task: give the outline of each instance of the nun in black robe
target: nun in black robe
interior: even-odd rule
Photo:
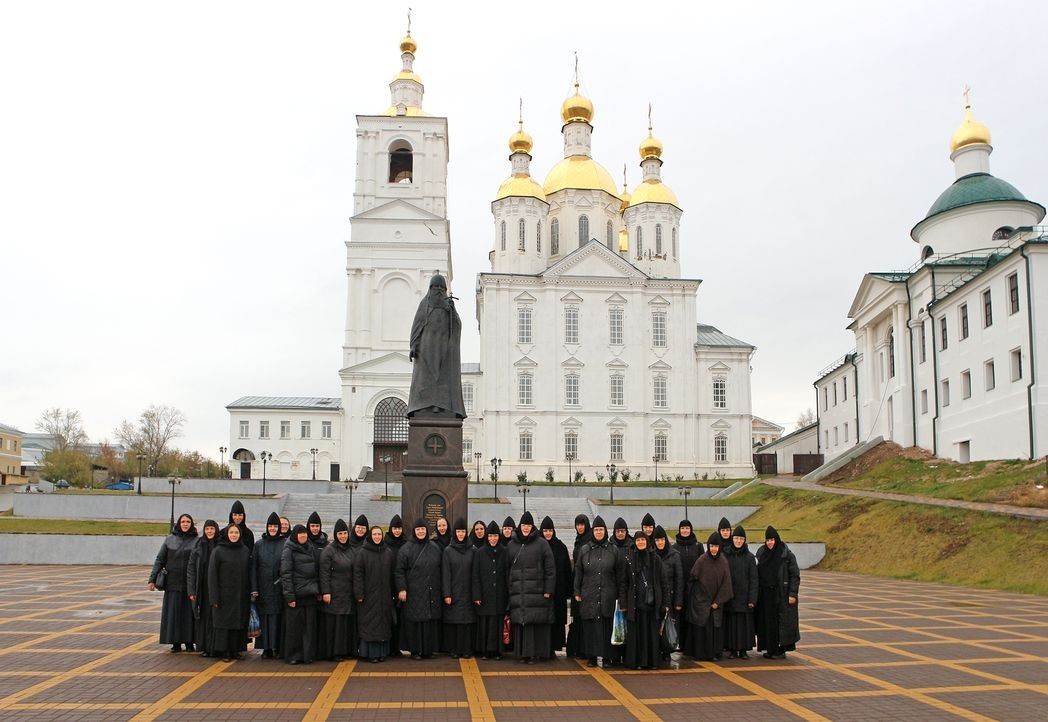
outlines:
[[[685,647],[681,651],[697,660],[715,661],[721,658],[724,647],[724,607],[733,595],[730,567],[721,547],[722,536],[715,532],[708,539],[707,550],[695,563],[689,574],[691,582],[687,604],[687,616],[692,629]]]
[[[486,526],[484,522],[478,519],[474,523],[472,527],[472,533],[470,539],[471,545],[475,548],[479,548],[485,546],[486,542]]]
[[[194,621],[195,646],[201,657],[213,657],[213,639],[212,610],[208,592],[207,573],[211,555],[219,539],[219,528],[216,521],[209,519],[202,526],[202,534],[191,552],[187,572],[187,592],[193,607]]]
[[[662,561],[652,547],[650,539],[640,531],[634,536],[634,547],[627,552],[620,585],[619,603],[627,622],[624,664],[635,669],[656,669],[661,661],[660,625],[669,608],[671,601],[671,592],[663,567]]]
[[[318,572],[320,555],[329,543],[329,537],[322,529],[322,521],[320,515],[314,510],[307,519],[307,527],[308,539],[318,563]],[[323,655],[329,647],[324,638],[327,630],[322,620],[319,600],[316,611],[317,616],[315,628],[316,635],[314,648],[317,654],[317,659],[327,659]]]
[[[262,658],[272,658],[280,654],[283,630],[283,620],[285,605],[280,585],[280,568],[281,556],[287,536],[281,533],[281,518],[274,512],[267,518],[266,531],[257,540],[252,552],[251,571],[252,597],[259,617],[261,632],[254,642],[254,647],[262,650]]]
[[[359,551],[353,574],[353,589],[356,596],[359,644],[359,656],[373,663],[381,662],[390,654],[394,628],[393,620],[398,615],[393,603],[395,598],[393,571],[397,556],[384,539],[380,526],[373,526],[370,531],[369,537]]]
[[[321,598],[321,622],[326,628],[321,638],[326,648],[318,651],[321,659],[333,658],[337,661],[356,656],[358,648],[358,628],[353,583],[354,568],[359,550],[351,544],[351,532],[343,519],[337,519],[334,529],[334,540],[325,547],[320,556],[319,583]]]
[[[187,574],[190,556],[197,542],[197,530],[190,514],[181,514],[158,553],[148,579],[148,588],[152,591],[157,589],[156,583],[162,571],[164,576],[160,637],[160,644],[172,644],[171,652],[180,652],[184,643],[186,651],[192,651],[195,638],[193,606],[187,594]]]
[[[507,550],[501,542],[500,528],[493,520],[486,528],[486,545],[475,550],[472,571],[472,595],[477,617],[477,635],[476,652],[484,659],[501,659],[505,650],[503,642],[503,626],[508,607]]]
[[[413,658],[418,659],[431,657],[438,649],[440,638],[439,632],[442,614],[441,581],[443,549],[438,542],[427,538],[427,528],[423,519],[419,518],[413,528],[413,538],[402,547],[398,555],[394,573],[395,584],[399,598],[403,605],[402,644],[411,651]]]
[[[566,545],[557,537],[555,527],[551,517],[545,516],[540,525],[540,530],[543,537],[548,543],[553,554],[556,577],[555,584],[555,590],[552,598],[553,606],[553,622],[551,626],[551,654],[561,650],[565,648],[568,607],[568,601],[571,597],[573,584],[571,560]]]
[[[578,603],[573,595],[569,601],[570,621],[566,642],[566,654],[570,657],[580,658],[584,656],[581,649],[580,638],[582,624],[579,614]],[[591,530],[588,517],[584,514],[580,514],[575,517],[575,524],[576,536],[572,552],[571,560],[573,567],[577,563],[582,547],[592,540]]]
[[[454,658],[462,657],[471,658],[475,644],[475,607],[472,595],[472,568],[474,549],[465,520],[461,517],[455,521],[452,541],[443,552],[441,581],[444,606],[443,613],[443,632],[442,639],[446,650]]]
[[[556,573],[553,555],[549,545],[535,526],[531,512],[524,512],[518,529],[507,548],[509,563],[508,581],[509,587],[509,607],[513,630],[513,650],[522,662],[533,664],[552,655],[550,627],[554,618],[552,597],[555,591]]]
[[[208,569],[208,587],[210,591],[215,656],[221,655],[224,661],[229,661],[233,658],[242,659],[241,652],[246,649],[246,634],[250,612],[250,552],[240,537],[240,528],[235,525],[229,525],[222,532],[221,537],[212,554]]]
[[[755,648],[755,634],[754,611],[758,597],[759,584],[756,559],[748,548],[745,529],[739,524],[733,533],[731,546],[726,553],[730,571],[733,596],[725,605],[725,647],[731,654],[731,658],[748,659],[748,650]]]
[[[394,563],[399,552],[406,542],[407,538],[404,533],[403,522],[399,514],[395,514],[391,519],[384,537],[384,543],[387,548],[392,551]],[[398,657],[402,656],[401,641],[402,605],[394,593],[393,598],[394,612],[392,626],[392,635],[390,639],[390,650],[385,656]]]
[[[310,542],[307,529],[302,525],[295,525],[282,550],[280,568],[280,582],[285,605],[283,642],[281,647],[284,660],[290,664],[312,663],[316,658],[317,622],[316,614],[319,591],[319,560],[314,547]]]

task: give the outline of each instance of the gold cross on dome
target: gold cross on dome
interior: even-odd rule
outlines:
[[[965,99],[965,107],[970,109],[970,98],[971,88],[965,83],[962,93]]]

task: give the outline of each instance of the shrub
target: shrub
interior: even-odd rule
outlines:
[[[522,471],[516,474],[517,483],[524,484],[528,483],[528,477],[526,471]]]
[[[632,471],[628,468],[624,469],[621,471],[623,482],[630,482],[632,475]]]
[[[574,479],[575,483],[580,483],[585,482],[585,478],[584,473],[578,470],[574,472]]]
[[[548,482],[554,482],[554,471],[552,467],[548,467],[545,473],[545,480]]]
[[[605,475],[601,472],[597,471],[595,475],[596,480],[598,483],[602,483],[605,479]]]

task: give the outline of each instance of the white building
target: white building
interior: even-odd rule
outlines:
[[[249,397],[240,398],[227,406],[230,416],[230,447],[229,466],[233,472],[233,478],[262,478],[264,472],[268,478],[322,479],[336,481],[341,479],[340,459],[343,418],[340,399],[307,397]],[[263,451],[267,455],[264,470],[262,457]]]
[[[530,176],[533,142],[521,123],[509,142],[510,175],[494,196],[491,271],[477,276],[476,305],[481,341],[481,363],[463,364],[464,463],[475,475],[477,458],[502,458],[504,478],[522,470],[537,480],[551,467],[559,480],[567,479],[569,465],[601,468],[612,463],[650,479],[657,463],[660,474],[746,476],[752,474],[750,368],[754,347],[697,320],[698,280],[680,277],[681,203],[661,179],[663,145],[650,133],[640,145],[642,181],[632,193],[619,192],[607,171],[590,156],[594,109],[577,85],[560,112],[565,151],[541,185]],[[340,405],[341,429],[323,478],[355,478],[363,467],[400,469],[407,441],[406,404],[411,375],[408,347],[409,320],[435,272],[453,278],[447,204],[448,122],[422,111],[423,83],[413,68],[417,43],[409,34],[400,43],[402,70],[390,83],[391,105],[384,113],[357,116],[357,174],[347,254],[348,287]],[[252,420],[275,419],[283,400],[262,401],[231,405],[231,449],[254,438]],[[279,468],[282,474],[303,479],[299,439],[291,449],[271,443],[273,454],[299,461]],[[233,468],[234,475],[258,469]],[[236,436],[247,422],[247,437]]]
[[[968,104],[963,122],[950,141],[956,178],[909,234],[919,248],[920,261],[905,271],[865,274],[848,313],[856,342],[855,351],[829,367],[816,382],[819,404],[819,445],[827,461],[856,444],[879,435],[905,446],[919,445],[937,455],[960,461],[1008,458],[1033,458],[1048,455],[1048,365],[1036,342],[1048,336],[1048,228],[1036,225],[1045,217],[1045,207],[1027,199],[1012,185],[990,174],[989,157],[993,150],[988,129],[973,118]]]
[[[752,416],[752,438],[751,443],[754,448],[770,443],[782,437],[785,428],[761,417]]]

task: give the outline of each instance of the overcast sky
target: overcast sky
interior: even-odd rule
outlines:
[[[213,455],[229,440],[226,404],[242,395],[340,395],[338,374],[345,318],[345,259],[354,176],[355,117],[389,107],[388,82],[397,71],[407,3],[7,2],[0,5],[0,88],[0,282],[6,310],[0,344],[0,421],[30,431],[46,406],[79,408],[91,439],[111,438],[114,427],[152,402],[178,406],[189,419],[181,445]],[[472,289],[495,237],[489,202],[509,170],[506,146],[522,95],[526,128],[535,138],[533,174],[539,181],[562,154],[559,107],[572,88],[573,53],[578,50],[583,91],[595,104],[593,154],[618,180],[627,162],[631,188],[640,180],[637,145],[646,134],[646,104],[653,103],[656,135],[665,143],[663,178],[682,201],[682,274],[700,279],[698,318],[755,345],[752,412],[788,427],[813,401],[812,382],[820,369],[852,348],[846,313],[864,271],[908,268],[918,257],[909,230],[953,179],[947,141],[962,118],[962,86],[971,84],[974,112],[993,132],[992,171],[1035,201],[1048,202],[1048,106],[1043,35],[1048,11],[1046,2],[978,2],[490,3],[413,2],[418,72],[426,84],[425,111],[450,119],[449,203],[456,293],[465,325],[463,361],[479,358]]]

